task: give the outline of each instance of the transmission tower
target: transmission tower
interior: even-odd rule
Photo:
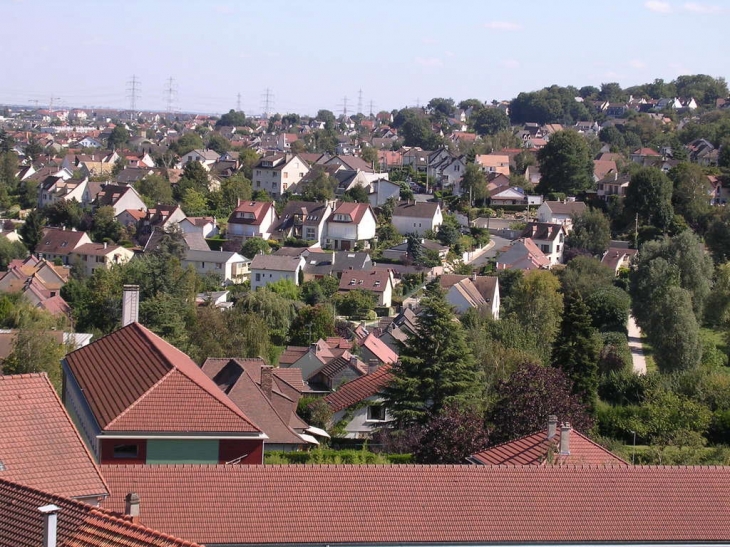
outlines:
[[[269,87],[265,91],[262,95],[262,99],[263,115],[266,120],[269,116],[269,115],[273,109],[274,96]]]
[[[343,115],[345,117],[347,117],[348,107],[348,99],[346,95],[343,99],[343,102],[339,105],[342,109]]]
[[[54,102],[58,101],[61,99],[58,97],[51,96],[49,102],[49,112],[52,112],[53,110]]]
[[[358,99],[357,114],[362,114],[363,112],[362,92],[362,89],[359,89],[358,94]]]
[[[137,103],[139,96],[140,81],[134,74],[131,80],[127,82],[127,97],[130,102],[130,119],[133,119],[136,112]]]
[[[177,90],[175,80],[171,77],[166,80],[166,86],[164,90],[166,104],[167,106],[167,112],[168,116],[172,113],[174,109],[173,105],[177,97]]]
[[[369,114],[371,118],[374,114],[374,103],[371,99],[369,102]]]
[[[242,93],[238,92],[237,97],[237,107],[236,111],[239,112],[241,112],[241,94]]]
[[[39,101],[40,100],[34,99],[29,99],[28,102],[34,104],[37,110],[38,107]]]

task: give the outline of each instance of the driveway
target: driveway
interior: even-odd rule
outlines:
[[[628,344],[631,351],[633,367],[633,369],[636,374],[645,375],[647,372],[646,362],[641,341],[641,331],[635,321],[634,317],[630,315],[628,323]]]

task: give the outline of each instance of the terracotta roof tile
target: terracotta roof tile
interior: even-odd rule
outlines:
[[[454,466],[106,466],[104,470],[114,495],[104,505],[114,511],[122,511],[124,494],[135,490],[142,500],[142,524],[205,543],[292,544],[435,543],[529,543],[540,544],[652,542],[725,542],[730,535],[730,521],[728,517],[730,468],[553,466],[545,467]]]
[[[91,497],[108,495],[108,490],[94,461],[45,373],[8,376],[0,376],[0,421],[2,428],[0,439],[0,461],[4,469],[0,473],[2,478],[70,497]]]
[[[101,428],[117,431],[204,431],[257,432],[258,428],[220,390],[187,355],[138,323],[133,323],[65,356],[65,362],[84,393],[90,408]]]
[[[51,504],[58,506],[57,545],[63,547],[196,547],[197,544],[161,533],[104,510],[76,501],[31,488],[0,478],[0,506],[2,510],[0,521],[0,545],[16,547],[37,547],[43,544],[44,518],[37,508]]]
[[[375,395],[381,391],[389,382],[392,377],[389,364],[380,367],[373,373],[361,377],[342,385],[335,391],[327,395],[324,399],[333,412],[337,412],[345,409],[367,398]]]
[[[497,445],[471,456],[470,460],[487,465],[529,466],[538,465],[545,465],[550,463],[551,454],[555,455],[553,463],[560,465],[565,464],[584,464],[629,466],[628,463],[575,430],[570,431],[570,456],[560,456],[557,446],[560,436],[559,430],[551,440],[547,440],[547,429],[518,439]]]

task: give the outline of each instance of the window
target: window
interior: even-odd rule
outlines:
[[[289,173],[288,172],[284,172],[283,174],[283,178],[288,178]]]
[[[255,276],[257,282],[260,282],[261,280],[261,275],[260,273],[256,273]]]
[[[272,171],[272,178],[276,177],[276,172]]]
[[[283,183],[283,190],[286,191],[288,187],[288,183]]]
[[[261,171],[259,170],[257,170],[256,173],[256,175],[261,175]]]
[[[385,408],[383,405],[378,404],[376,405],[369,405],[367,408],[367,421],[385,421],[386,417]]]
[[[114,459],[134,459],[138,457],[138,445],[134,444],[120,444],[118,445],[114,445],[113,454]]]
[[[202,264],[202,269],[205,269],[205,262],[200,263]]]
[[[550,252],[549,245],[541,245],[540,247],[542,252],[544,253],[548,253]]]
[[[256,184],[257,188],[260,188],[261,184],[260,181],[256,181]]]

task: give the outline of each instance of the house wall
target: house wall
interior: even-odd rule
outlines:
[[[404,234],[414,233],[418,235],[422,235],[428,230],[436,230],[443,222],[443,217],[439,208],[436,213],[432,218],[425,217],[423,218],[398,216],[393,215],[392,222],[397,231],[401,234],[406,235]]]
[[[471,305],[457,289],[453,286],[446,292],[446,298],[447,302],[456,308],[457,313],[462,314],[472,307]]]
[[[299,285],[299,272],[301,269],[301,263],[295,272],[287,271],[264,270],[252,269],[250,275],[251,289],[255,290],[260,287],[263,287],[270,283],[274,283],[279,280],[284,279],[292,280],[297,285]]]
[[[392,306],[392,290],[393,286],[391,282],[388,282],[383,292],[379,294],[378,301],[379,306],[388,307]]]
[[[115,216],[128,209],[137,210],[141,209],[146,211],[147,207],[145,203],[133,189],[126,191],[113,206],[115,212]]]
[[[386,421],[371,421],[367,419],[368,415],[367,405],[354,411],[351,419],[345,427],[345,438],[369,438],[372,434],[374,430],[380,427],[385,423],[392,420],[392,417],[386,408]],[[336,413],[333,417],[333,422],[336,423],[344,418],[347,412],[346,410]],[[378,397],[368,397],[364,402],[375,404],[382,404],[382,399]]]
[[[86,401],[78,384],[68,368],[64,360],[62,360],[63,380],[62,398],[64,405],[79,433],[89,449],[98,462],[100,457],[99,444],[97,436],[101,431]]]
[[[324,366],[324,363],[320,360],[310,351],[294,363],[289,368],[297,368],[301,369],[302,377],[305,380],[309,379],[317,370]]]
[[[219,441],[216,439],[196,439],[192,440],[182,439],[150,439],[147,444],[147,464],[217,464],[219,460]]]
[[[147,439],[137,439],[133,438],[127,439],[106,439],[102,438],[100,442],[100,453],[99,464],[129,465],[134,465],[147,463]],[[124,458],[114,457],[114,447],[121,444],[137,446],[137,457],[133,458]]]
[[[260,439],[221,439],[219,442],[219,449],[218,462],[223,464],[241,458],[239,464],[246,464],[259,465],[263,464],[264,445],[264,441]]]

